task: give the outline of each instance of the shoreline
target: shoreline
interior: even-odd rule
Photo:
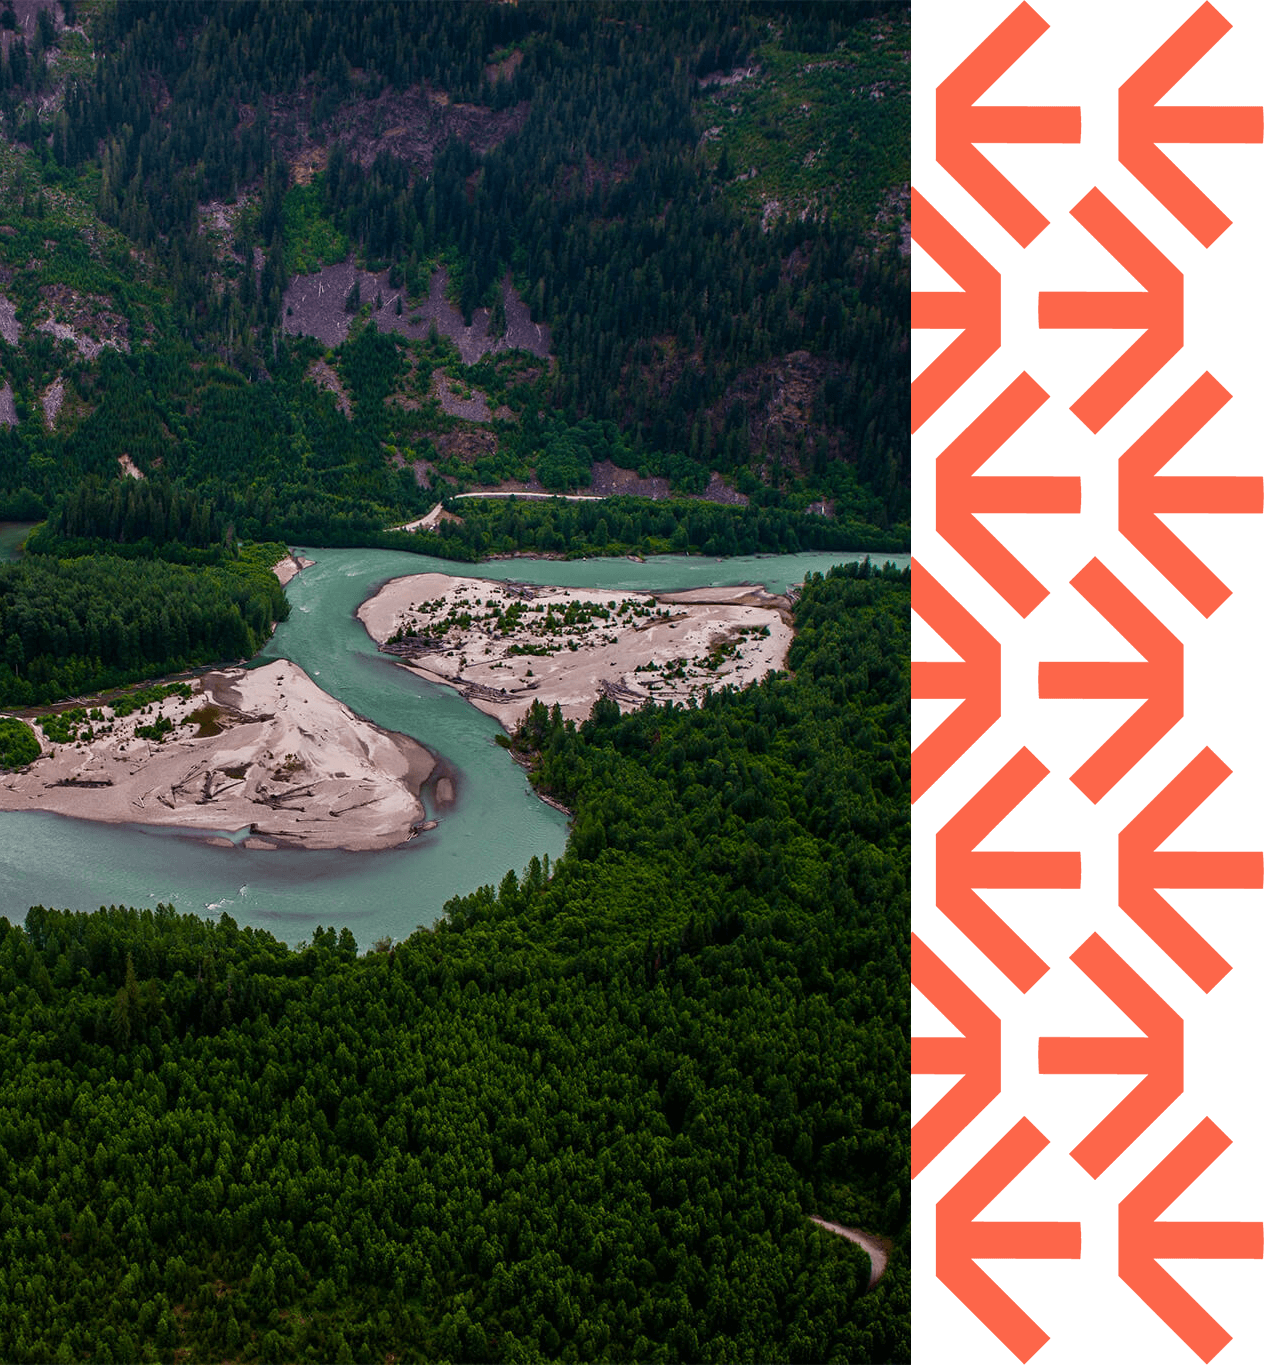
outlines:
[[[235,663],[224,660],[202,664],[173,673],[147,677],[88,693],[14,709],[4,710],[2,714],[11,715],[33,725],[37,716],[58,713],[74,707],[97,708],[110,707],[113,699],[121,698],[139,689],[179,682],[193,683],[209,674],[233,668],[248,668],[254,659],[240,658]],[[271,567],[283,586],[305,568],[314,566],[315,562],[292,553]]]
[[[36,730],[43,752],[28,768],[0,776],[0,810],[40,810],[101,823],[170,828],[212,843],[237,843],[226,834],[250,830],[240,844],[253,851],[286,848],[366,850],[399,846],[433,825],[420,794],[439,768],[437,757],[412,737],[385,730],[320,690],[297,665],[282,659],[255,669],[237,668],[212,672],[193,682],[190,697],[170,696],[124,718],[106,705],[70,725],[70,741],[53,742]]]
[[[685,702],[715,687],[742,686],[784,669],[793,635],[789,599],[756,585],[683,589],[673,593],[555,586],[424,573],[388,580],[354,612],[379,650],[427,681],[449,687],[511,732],[537,700],[574,720],[586,719],[598,698],[607,697],[624,711],[649,702]]]
[[[295,576],[303,570],[314,565],[316,561],[304,558],[291,551],[289,555],[282,559],[272,566],[272,571],[283,586],[287,585]]]

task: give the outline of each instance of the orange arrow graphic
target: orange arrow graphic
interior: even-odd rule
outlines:
[[[1046,216],[989,162],[975,143],[1080,142],[1080,105],[981,105],[976,103],[1049,27],[1026,0],[1011,11],[955,70],[935,87],[935,159],[1021,247],[1029,247],[1049,225]]]
[[[1144,292],[1080,292],[1042,291],[1039,295],[1039,327],[1058,329],[1145,329],[1143,334],[1116,360],[1070,408],[1096,434],[1183,346],[1183,276],[1106,196],[1094,187],[1071,211],[1073,217],[1143,286]]]
[[[974,143],[1078,143],[1080,139],[1080,111],[1078,106],[977,106],[977,101],[1050,27],[1026,2],[1018,6],[936,89],[936,157],[939,164],[1024,248],[1048,225],[1048,220],[976,148]]]
[[[1044,699],[1111,699],[1146,698],[1142,706],[1072,775],[1071,781],[1095,804],[1183,717],[1183,645],[1098,559],[1091,560],[1071,582],[1072,586],[1144,657],[1144,662],[1040,662],[1038,676],[1039,696]]]
[[[960,705],[917,747],[912,756],[912,801],[916,801],[1001,715],[1000,645],[918,562],[913,560],[912,609],[958,654],[963,662],[913,662],[911,693],[913,699],[963,699]]]
[[[1078,888],[1080,884],[1080,855],[1075,852],[1045,852],[977,851],[977,845],[1032,792],[1048,774],[1048,769],[1024,747],[938,832],[936,839],[936,906],[1024,993],[1049,970],[1045,961],[976,894],[976,888]]]
[[[1139,1038],[1085,1038],[1041,1037],[1039,1043],[1039,1070],[1041,1074],[1067,1074],[1144,1075],[1144,1079],[1071,1151],[1071,1156],[1095,1179],[1183,1093],[1183,1019],[1103,940],[1095,933],[1070,956],[1072,960],[1146,1036]]]
[[[1208,372],[1202,375],[1120,458],[1118,467],[1119,487],[1119,531],[1207,618],[1230,596],[1231,591],[1175,533],[1158,519],[1158,513],[1259,513],[1264,510],[1264,479],[1257,477],[1197,476],[1157,477],[1157,473],[1232,397]]]
[[[1205,1362],[1211,1361],[1233,1337],[1156,1262],[1161,1259],[1264,1259],[1264,1224],[1257,1222],[1157,1222],[1158,1216],[1228,1149],[1231,1140],[1207,1117],[1119,1204],[1119,1277]]]
[[[912,1039],[912,1074],[961,1075],[961,1079],[914,1125],[911,1135],[911,1176],[916,1177],[1001,1091],[1001,1036],[999,1019],[916,935],[912,936],[912,985],[964,1035],[959,1038],[937,1037]]]
[[[1002,447],[1043,404],[1049,395],[1024,372],[938,457],[936,464],[936,530],[1022,617],[1026,617],[1049,593],[1036,577],[977,520],[976,513],[1078,513],[1080,509],[1080,479],[1070,476],[980,476],[974,472]]]
[[[981,1259],[1080,1259],[1081,1231],[1079,1222],[978,1222],[977,1215],[1039,1155],[1049,1142],[1029,1120],[1023,1117],[936,1205],[936,1276],[1019,1360],[1028,1361],[1050,1338],[974,1261]]]
[[[1155,143],[1259,143],[1264,140],[1264,109],[1259,106],[1154,107],[1233,26],[1210,4],[1205,2],[1119,89],[1119,161],[1207,248],[1231,225],[1231,220],[1158,149]]]
[[[963,329],[960,335],[918,375],[911,385],[912,431],[916,431],[1001,345],[1000,273],[924,199],[915,189],[911,201],[911,235],[964,291],[913,291],[912,296],[911,326],[924,329]]]
[[[1184,889],[1258,889],[1264,886],[1264,854],[1257,852],[1159,852],[1155,851],[1232,773],[1210,748],[1204,748],[1119,835],[1118,903],[1122,909],[1204,992],[1208,993],[1232,968],[1154,888],[1159,887]]]

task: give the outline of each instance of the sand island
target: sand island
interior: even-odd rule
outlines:
[[[598,696],[606,695],[628,710],[649,701],[682,701],[709,688],[744,685],[784,667],[792,637],[788,600],[757,586],[702,588],[672,593],[572,588],[456,577],[431,572],[392,580],[358,608],[357,615],[379,647],[425,678],[454,687],[474,705],[512,730],[536,699],[550,706],[556,703],[567,718],[585,719]]]
[[[426,820],[419,791],[434,770],[436,759],[417,741],[371,724],[319,688],[300,667],[286,660],[254,669],[232,668],[189,681],[187,697],[177,692],[123,717],[107,705],[93,708],[71,727],[72,740],[54,744],[35,726],[44,753],[23,771],[0,775],[0,810],[45,810],[105,822],[174,826],[205,831],[210,842],[229,843],[218,831],[250,831],[244,845],[251,848],[378,849],[406,842]]]

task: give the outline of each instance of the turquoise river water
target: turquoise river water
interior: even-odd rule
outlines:
[[[297,662],[325,690],[380,726],[410,734],[439,754],[456,773],[457,800],[434,829],[396,850],[371,852],[269,851],[214,847],[175,831],[103,824],[42,813],[0,813],[0,913],[20,922],[32,904],[90,911],[105,903],[147,907],[169,901],[179,913],[230,914],[238,924],[259,926],[294,945],[320,925],[349,926],[362,948],[385,934],[402,938],[439,918],[446,900],[485,884],[498,884],[508,869],[522,870],[533,855],[557,859],[566,844],[567,818],[533,796],[522,769],[493,741],[500,727],[449,689],[421,680],[379,654],[353,612],[384,581],[407,574],[434,572],[618,590],[668,590],[756,581],[777,592],[854,555],[830,554],[716,559],[665,557],[639,563],[621,558],[565,562],[516,559],[469,567],[392,550],[300,550],[316,562],[287,585],[293,610],[258,657],[260,663],[279,657]],[[883,556],[905,566],[909,556]]]

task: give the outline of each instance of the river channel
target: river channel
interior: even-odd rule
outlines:
[[[437,752],[456,773],[457,799],[436,828],[396,850],[374,852],[268,851],[215,847],[177,832],[98,823],[33,812],[0,813],[0,913],[20,922],[32,904],[88,911],[109,903],[147,908],[166,901],[180,913],[229,914],[238,924],[262,927],[292,945],[308,938],[316,926],[350,927],[362,949],[386,934],[401,939],[441,916],[446,900],[486,884],[497,885],[510,868],[520,872],[533,855],[556,859],[565,847],[568,819],[533,796],[522,769],[493,741],[501,727],[450,690],[421,680],[379,654],[353,612],[383,582],[400,575],[435,572],[615,590],[658,590],[758,582],[777,592],[839,561],[864,557],[839,553],[726,559],[662,557],[639,563],[625,559],[570,561],[513,560],[470,566],[393,551],[364,549],[300,550],[315,562],[286,587],[293,609],[255,661],[288,658],[303,668],[323,689],[383,727],[408,733]],[[884,556],[904,567],[909,556]]]

